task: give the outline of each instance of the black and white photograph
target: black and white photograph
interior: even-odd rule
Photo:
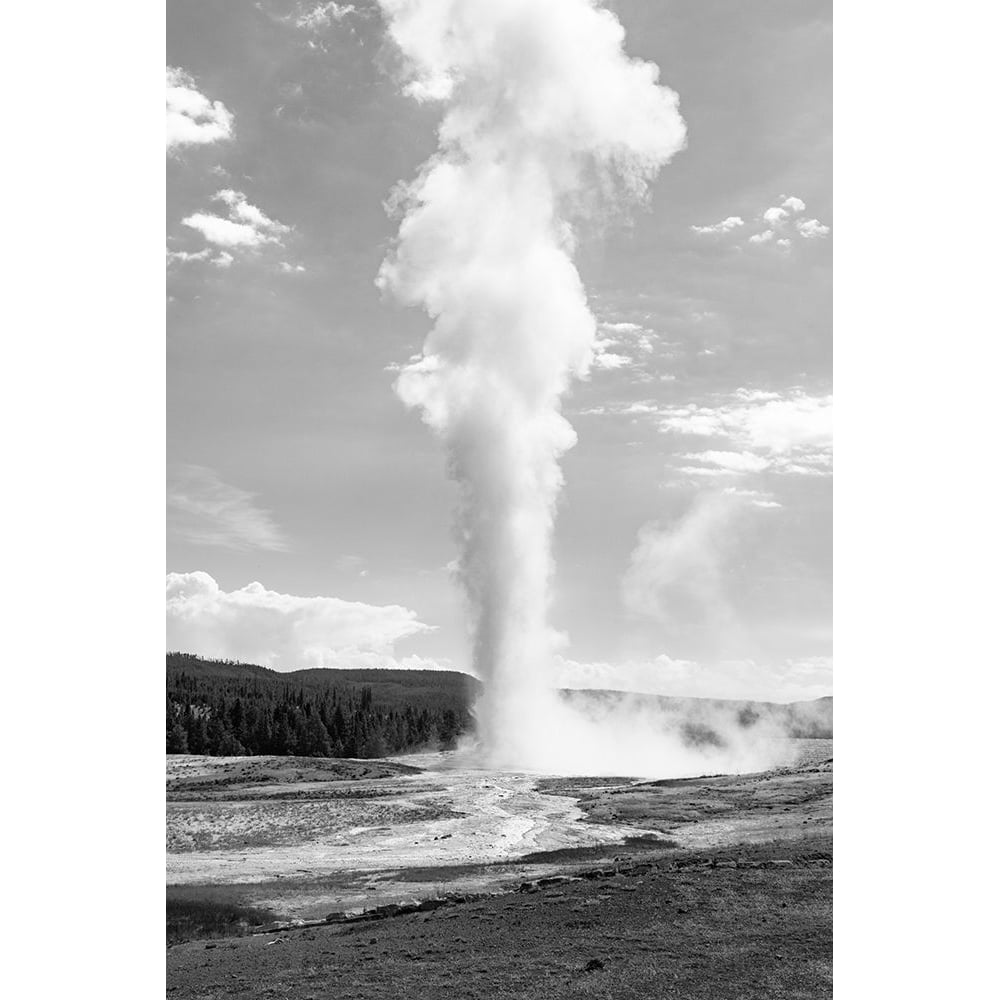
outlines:
[[[833,736],[832,535],[833,347],[832,6],[829,0],[259,0],[168,0],[166,21],[166,995],[186,998],[822,998],[832,996]]]
[[[929,1000],[992,996],[997,879],[991,861],[998,532],[996,476],[996,15],[987,4],[832,4],[831,0],[197,0],[56,4],[6,11],[4,85],[3,555],[5,996],[115,1000]]]
[[[996,12],[981,3],[832,4],[831,0],[188,0],[54,4],[5,11],[4,93],[3,562],[4,994],[17,998],[141,1000],[965,1000],[993,995],[997,884],[992,858],[999,532],[996,480]]]

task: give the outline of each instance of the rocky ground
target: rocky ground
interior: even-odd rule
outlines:
[[[412,885],[432,878],[444,884],[435,901],[367,914],[368,919],[330,915],[332,922],[235,938],[189,941],[167,948],[168,996],[182,998],[438,998],[566,997],[813,998],[831,996],[832,910],[832,743],[811,740],[797,766],[763,774],[613,785],[608,779],[549,779],[539,782],[541,794],[574,795],[588,818],[582,825],[639,825],[661,838],[616,846],[598,844],[557,846],[522,858],[522,882],[496,882],[485,892],[456,890],[463,866],[410,869]]]

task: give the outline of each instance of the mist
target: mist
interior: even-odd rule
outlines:
[[[613,14],[586,0],[380,0],[388,32],[402,59],[405,93],[418,102],[443,106],[437,149],[412,181],[399,183],[387,205],[399,221],[399,234],[376,279],[384,293],[427,312],[433,324],[420,353],[402,370],[394,389],[442,440],[460,497],[456,518],[457,574],[467,600],[474,671],[485,683],[476,711],[479,750],[492,766],[557,770],[563,772],[674,773],[700,751],[670,737],[659,718],[620,705],[585,711],[556,696],[553,669],[556,635],[549,625],[553,522],[563,479],[559,459],[576,443],[576,434],[561,412],[561,400],[574,379],[587,379],[595,350],[596,322],[573,259],[580,239],[642,206],[656,175],[685,145],[686,131],[675,92],[659,83],[659,67],[627,56],[622,25]],[[744,742],[733,741],[733,768]]]

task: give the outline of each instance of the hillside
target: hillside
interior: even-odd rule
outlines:
[[[362,758],[453,746],[458,736],[472,728],[471,707],[482,686],[478,680],[461,672],[425,670],[312,668],[280,673],[258,665],[208,659],[185,653],[166,654],[167,709],[167,752],[220,755],[267,754]],[[833,698],[787,704],[673,697],[604,690],[563,690],[562,697],[579,706],[599,711],[625,699],[631,710],[658,711],[667,727],[682,727],[693,741],[715,740],[718,721],[725,717],[744,727],[761,724],[777,728],[792,737],[833,738]]]
[[[280,673],[257,665],[205,659],[185,652],[166,654],[166,732],[168,753],[206,753],[212,755],[265,754],[365,758],[418,750],[452,746],[457,736],[471,727],[470,707],[479,682],[462,673],[438,671],[309,669]]]

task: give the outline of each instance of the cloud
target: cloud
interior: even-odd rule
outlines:
[[[166,71],[166,147],[171,153],[186,145],[204,145],[228,139],[232,136],[234,116],[221,101],[212,101],[198,91],[195,81],[188,73],[181,69],[167,66]]]
[[[738,216],[731,216],[715,224],[703,226],[693,225],[689,227],[693,232],[703,235],[709,235],[726,233],[744,225],[744,220]]]
[[[798,235],[808,240],[828,236],[830,227],[820,223],[817,219],[793,219],[805,211],[806,206],[803,199],[793,196],[782,196],[779,204],[770,206],[763,210],[757,218],[765,224],[764,228],[750,234],[747,239],[748,243],[759,246],[773,242],[782,251],[790,251],[793,236]],[[706,226],[693,225],[688,228],[700,235],[717,235],[730,233],[744,226],[744,219],[739,216],[731,216],[718,223]]]
[[[392,655],[395,642],[434,630],[418,620],[416,612],[397,605],[377,606],[330,597],[302,597],[268,590],[257,581],[237,590],[225,592],[208,573],[199,571],[166,574],[167,647],[217,658],[234,658],[282,670],[311,666],[409,666],[427,669],[430,661],[410,657],[410,662],[395,660]]]
[[[780,204],[765,209],[761,214],[761,218],[769,228],[748,237],[748,243],[759,245],[772,242],[779,235],[775,245],[784,251],[790,251],[792,244],[791,237],[797,233],[804,238],[811,239],[829,235],[830,227],[822,224],[816,219],[805,220],[799,219],[794,220],[794,225],[789,225],[793,216],[803,213],[806,207],[803,200],[795,196],[784,197]]]
[[[811,396],[800,390],[793,390],[786,395],[739,390],[731,402],[715,407],[690,405],[665,408],[659,411],[660,431],[698,437],[720,438],[739,446],[739,450],[711,450],[682,456],[687,459],[695,458],[711,465],[736,471],[739,463],[744,463],[744,471],[772,471],[803,475],[828,475],[832,468],[833,412],[832,396]],[[758,468],[752,469],[750,458]]]
[[[572,689],[603,689],[681,697],[759,700],[783,702],[813,699],[829,695],[832,690],[832,659],[828,657],[793,658],[773,663],[761,663],[750,659],[704,664],[662,654],[646,660],[631,660],[613,664],[605,662],[580,662],[560,656],[556,657],[556,675],[559,686]]]
[[[753,506],[765,509],[780,509],[783,505],[775,500],[771,494],[757,490],[748,489],[736,487],[727,487],[723,490],[724,494],[744,498]]]
[[[307,10],[303,9],[304,5],[299,4],[298,13],[293,16],[293,22],[297,27],[311,31],[319,31],[341,21],[349,15],[359,13],[356,7],[352,4],[340,4],[336,2],[324,2],[313,6]]]
[[[632,367],[636,369],[636,378],[649,381],[649,375],[639,370],[644,366],[646,358],[654,352],[656,337],[654,332],[638,323],[630,322],[611,322],[603,321],[598,324],[599,333],[593,344],[593,352],[591,364],[594,368],[610,370]]]
[[[209,247],[197,252],[173,251],[168,248],[166,254],[168,267],[172,264],[178,263],[201,262],[207,262],[217,267],[227,268],[232,264],[234,259],[232,255],[225,251],[221,251],[217,253]]]
[[[167,494],[168,525],[173,533],[193,543],[239,550],[287,551],[287,540],[269,512],[255,504],[255,494],[226,483],[211,469],[200,465],[185,464],[174,467],[170,472]]]
[[[800,234],[807,239],[822,238],[830,234],[830,227],[822,224],[816,219],[810,219],[797,222],[797,228]]]
[[[656,619],[666,624],[701,623],[721,625],[728,621],[731,615],[723,584],[722,573],[723,556],[729,544],[733,526],[740,512],[746,506],[739,497],[718,492],[700,494],[685,514],[671,524],[648,522],[640,529],[621,587],[622,601],[627,612],[634,617]]]
[[[244,194],[230,189],[218,191],[213,200],[224,202],[229,208],[229,219],[203,212],[194,213],[182,220],[182,224],[199,232],[211,243],[228,248],[240,248],[255,249],[268,244],[282,245],[282,237],[292,231],[290,227],[270,218],[258,208],[248,202]]]
[[[632,364],[632,359],[628,356],[607,351],[603,349],[601,341],[595,341],[595,351],[592,364],[595,368],[605,369],[618,369]]]
[[[738,472],[757,472],[766,469],[770,464],[768,459],[749,452],[717,451],[705,451],[695,454],[689,454],[682,457],[689,459],[694,459],[726,470]]]

